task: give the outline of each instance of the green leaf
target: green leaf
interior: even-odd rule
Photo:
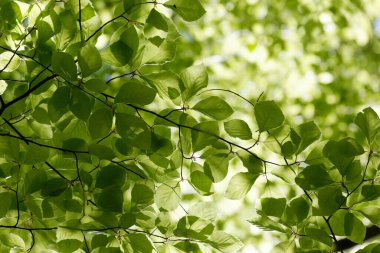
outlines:
[[[197,171],[193,171],[190,176],[190,181],[191,183],[196,189],[207,195],[213,192],[213,183],[209,177],[201,171],[195,170]]]
[[[223,154],[217,154],[208,156],[205,161],[204,166],[204,173],[214,182],[219,182],[225,178],[228,172],[229,158],[227,154],[221,153]]]
[[[358,113],[355,119],[355,124],[359,127],[366,137],[369,144],[371,145],[377,134],[379,133],[380,129],[380,121],[379,117],[375,111],[370,107],[366,107],[363,111]]]
[[[235,199],[240,199],[246,195],[251,188],[258,176],[257,174],[255,175],[248,172],[242,172],[238,173],[232,177],[227,188],[226,194],[225,194],[227,198],[237,200]]]
[[[148,129],[147,125],[141,117],[138,117],[133,115],[121,113],[117,113],[116,116],[116,128],[117,132],[121,137],[128,138],[134,137]]]
[[[241,139],[244,140],[248,140],[252,139],[252,133],[248,125],[245,121],[236,119],[234,119],[224,123],[224,128],[227,133],[232,137],[236,137]]]
[[[277,231],[282,233],[286,233],[289,232],[289,228],[276,221],[275,221],[270,218],[263,215],[259,215],[254,218],[254,219],[248,221],[251,223],[251,224],[256,226],[265,231]]]
[[[332,185],[321,189],[318,193],[318,204],[319,210],[318,214],[321,215],[326,215],[326,216],[330,215],[340,208],[339,207],[345,202],[345,199],[340,188],[336,186]]]
[[[263,164],[261,160],[254,155],[244,150],[241,150],[237,152],[237,154],[241,160],[245,168],[247,168],[248,171],[253,174],[259,174],[263,172]]]
[[[111,185],[106,188],[104,188],[102,192],[97,196],[96,201],[97,206],[101,207],[105,210],[116,212],[120,212],[122,211],[123,201],[123,193],[119,186],[115,185]]]
[[[23,163],[26,164],[31,165],[43,162],[49,159],[50,151],[48,148],[40,146],[33,144],[29,144],[26,149],[26,151],[24,155]]]
[[[55,73],[56,73],[63,78],[68,80],[69,81],[75,81],[77,78],[77,67],[74,60],[73,56],[67,53],[61,52],[54,52],[52,56],[52,67]]]
[[[258,124],[259,130],[261,132],[267,131],[278,127],[282,125],[285,119],[283,114],[281,110],[277,104],[273,101],[260,101],[255,105],[254,110],[255,117]]]
[[[222,231],[214,231],[208,240],[211,246],[224,253],[231,253],[236,252],[243,247],[243,243],[240,240],[233,236],[229,234]]]
[[[93,104],[92,101],[89,96],[88,96],[83,92],[78,90],[74,90],[73,89],[71,98],[69,104],[69,108],[74,115],[78,118],[84,121],[88,121],[87,120],[90,115],[92,108]]]
[[[147,235],[140,233],[131,233],[127,235],[127,237],[129,240],[130,244],[132,247],[134,253],[149,253],[153,252],[154,248],[152,241],[147,237]],[[126,251],[129,252],[131,251]]]
[[[311,144],[319,139],[321,135],[321,133],[314,121],[309,121],[311,122],[304,123],[298,126],[298,127],[297,131],[300,138],[300,142],[295,142],[292,138],[293,143],[297,145],[298,146],[296,154],[297,153],[298,154],[304,150]]]
[[[198,244],[197,243],[193,243],[189,241],[183,241],[174,244],[174,247],[180,250],[182,251],[180,252],[191,253],[202,253],[202,252]]]
[[[324,230],[316,228],[309,228],[309,227],[305,229],[306,236],[307,236],[315,240],[325,244],[330,247],[332,246],[332,239]]]
[[[44,197],[49,197],[47,196],[54,197],[61,195],[68,187],[68,181],[62,178],[54,178],[47,181],[46,182],[43,187],[41,191],[41,195]]]
[[[80,138],[71,138],[63,141],[62,148],[65,149],[75,151],[83,151],[87,150],[87,145],[86,141]]]
[[[206,12],[199,0],[193,0],[190,4],[188,1],[184,0],[170,0],[166,2],[165,1],[164,6],[169,8],[171,9],[178,14],[186,21],[191,22],[189,21],[194,21],[202,17]]]
[[[348,137],[338,141],[331,140],[327,142],[323,149],[323,153],[337,168],[342,176],[344,176],[348,167],[354,159],[354,157],[360,155],[364,153],[362,146],[354,139]]]
[[[200,112],[214,119],[219,120],[223,120],[227,118],[233,113],[233,109],[222,99],[216,96],[212,96],[202,100],[192,107],[192,109]]]
[[[214,226],[208,221],[207,221],[195,216],[184,216],[179,220],[176,228],[174,231],[174,235],[182,237],[187,237],[196,239],[200,240],[204,240],[208,238],[208,236],[210,236],[214,230]]]
[[[347,212],[344,218],[344,228],[345,232],[350,240],[355,243],[360,244],[364,241],[366,233],[366,228],[362,221],[356,217],[356,216],[351,213]]]
[[[26,248],[25,241],[18,235],[14,233],[9,232],[7,233],[1,233],[0,236],[0,240],[2,244],[2,245],[7,246],[11,248],[18,249],[16,248],[20,249],[20,248],[25,250]]]
[[[295,181],[299,186],[305,190],[314,190],[316,189],[327,185],[333,183],[333,181],[328,174],[326,169],[323,164],[319,164],[315,165],[312,165],[305,168],[298,174],[295,180]]]
[[[80,248],[81,244],[82,243],[78,240],[72,239],[66,239],[68,240],[63,240],[58,242],[57,244],[60,252],[65,253],[70,253],[74,252],[78,249]]]
[[[100,169],[100,170],[97,175],[96,183],[95,187],[99,188],[104,189],[110,186],[116,186],[120,187],[124,184],[126,183],[126,172],[122,168],[115,165],[109,165]]]
[[[114,151],[109,147],[105,145],[99,144],[91,144],[90,146],[89,144],[88,150],[90,154],[95,156],[99,158],[100,160],[104,159],[105,160],[111,160],[116,157],[116,155]]]
[[[0,218],[3,218],[7,213],[10,209],[12,202],[15,197],[15,194],[11,192],[1,192],[0,195],[0,204],[1,202],[0,209]]]
[[[201,65],[195,65],[197,66],[192,66],[182,71],[179,76],[183,83],[183,87],[181,88],[182,92],[182,98],[185,103],[187,101],[194,96],[202,89],[206,87],[207,87],[208,81],[208,74],[207,74],[205,66]]]
[[[217,141],[217,137],[219,134],[219,129],[218,122],[216,121],[204,121],[194,126],[191,132],[193,151],[197,151],[202,149],[205,147],[215,144],[216,139]]]
[[[112,125],[113,116],[112,111],[108,108],[100,108],[91,114],[88,120],[88,129],[91,136],[91,137],[95,139],[105,137],[111,131]]]
[[[380,214],[379,216],[380,211],[380,207],[374,206],[359,206],[360,204],[356,205],[355,206],[355,210],[356,210],[361,213],[367,218],[374,224],[379,227],[380,227]],[[367,204],[366,202],[365,204]]]
[[[24,190],[25,194],[31,194],[41,189],[44,185],[47,180],[47,176],[45,171],[46,170],[34,168],[36,169],[29,170],[25,175]],[[3,203],[2,200],[0,203]]]
[[[77,25],[75,17],[71,11],[67,10],[60,13],[59,14],[59,18],[61,22],[61,30],[59,34],[57,36],[58,40],[59,48],[65,48],[74,38],[77,33]]]
[[[1,21],[2,23],[0,27],[5,30],[12,29],[17,25],[17,21],[18,21],[22,18],[22,14],[19,6],[16,2],[12,1],[4,1],[4,4],[1,5],[0,13]]]
[[[365,199],[367,201],[373,200],[378,198],[380,195],[380,185],[364,185],[361,190],[361,194]]]
[[[83,47],[82,47],[79,53],[78,58],[78,63],[83,77],[86,77],[92,74],[98,70],[102,67],[102,60],[99,52],[96,47],[89,44],[87,44]]]
[[[135,184],[133,188],[131,194],[133,204],[134,202],[136,205],[140,205],[147,206],[153,203],[154,201],[154,193],[152,189],[146,185],[142,184]]]
[[[120,218],[119,222],[120,226],[124,228],[128,228],[132,226],[136,223],[136,216],[132,213],[124,213]]]
[[[156,91],[148,86],[143,84],[139,81],[135,80],[130,80],[130,81],[124,84],[120,89],[115,99],[116,104],[117,103],[129,103],[137,105],[147,105],[153,102],[154,99],[156,95]]]
[[[261,203],[262,211],[268,216],[270,216],[281,217],[285,209],[286,203],[286,199],[284,198],[261,198]]]
[[[291,225],[299,223],[305,220],[309,215],[310,207],[308,202],[304,197],[300,196],[291,200],[289,204],[286,206],[284,214],[285,221]]]
[[[162,208],[169,211],[174,210],[178,207],[180,202],[181,190],[178,182],[176,181],[172,181],[170,182],[166,182],[160,185],[156,190],[155,196],[154,197],[154,201],[159,208]]]
[[[128,12],[134,7],[139,6],[139,5],[141,2],[141,0],[123,0],[124,6],[124,10]]]
[[[100,93],[108,89],[108,86],[104,80],[98,79],[90,79],[84,83],[84,87],[91,91]]]
[[[380,251],[380,243],[372,243],[365,246],[365,247],[357,251],[356,253],[375,253]]]

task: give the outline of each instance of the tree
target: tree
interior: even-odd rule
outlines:
[[[258,189],[261,197],[249,222],[255,226],[271,231],[282,240],[273,250],[297,252],[322,252],[341,251],[355,244],[361,244],[367,238],[365,232],[377,234],[373,226],[379,226],[379,203],[380,191],[378,180],[380,137],[380,118],[370,106],[362,110],[351,121],[356,125],[352,134],[341,138],[321,138],[321,130],[312,119],[299,123],[286,117],[278,103],[262,94],[252,98],[246,98],[233,90],[220,87],[208,89],[208,70],[204,65],[194,63],[197,52],[192,52],[189,59],[184,55],[186,43],[180,36],[179,28],[183,30],[206,13],[200,0],[142,1],[138,0],[110,1],[84,0],[50,1],[6,0],[0,2],[0,149],[1,153],[0,164],[0,235],[2,252],[211,252],[237,252],[244,244],[237,236],[224,231],[225,217],[217,217],[215,188],[226,182],[225,199],[240,200],[253,188]],[[373,243],[360,252],[376,252],[379,244]],[[282,188],[285,193],[281,195],[270,192]],[[245,105],[235,107],[236,101]]]

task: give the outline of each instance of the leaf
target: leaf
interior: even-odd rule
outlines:
[[[356,243],[359,244],[363,243],[364,240],[366,235],[366,228],[362,221],[356,217],[356,216],[351,213],[347,212],[344,218],[344,225],[345,233],[346,231],[348,237],[351,241]]]
[[[219,135],[219,131],[218,122],[216,121],[204,121],[194,126],[191,132],[193,151],[197,151],[202,149],[205,147],[215,144],[216,139],[217,141],[217,136]]]
[[[227,133],[232,137],[236,137],[241,139],[244,140],[248,140],[252,139],[252,133],[248,125],[245,121],[236,119],[234,119],[224,123],[224,128]]]
[[[225,178],[227,174],[228,170],[229,160],[228,154],[217,154],[208,156],[205,161],[204,164],[204,173],[214,182],[219,182]]]
[[[102,67],[102,60],[100,54],[95,46],[89,45],[91,44],[87,44],[83,47],[82,47],[79,53],[78,58],[78,63],[80,67],[81,71],[83,77],[86,77],[90,75],[98,70]]]
[[[367,201],[373,200],[378,198],[380,195],[380,185],[364,185],[361,190],[361,194],[365,199]]]
[[[261,160],[254,155],[249,153],[248,152],[244,150],[241,150],[237,152],[237,154],[241,160],[245,168],[247,168],[248,171],[253,174],[259,174],[263,172],[263,164]]]
[[[324,164],[318,164],[316,165],[312,165],[307,167],[300,172],[297,176],[295,180],[295,181],[299,186],[305,190],[314,190],[321,187],[325,186],[334,182],[330,177],[326,170],[326,168],[322,165]]]
[[[181,190],[179,185],[177,181],[173,181],[171,182],[167,182],[160,185],[156,190],[154,201],[159,208],[162,208],[169,211],[174,210],[178,207],[181,199],[180,197],[181,195]]]
[[[134,204],[139,205],[147,206],[153,203],[154,201],[154,194],[153,190],[146,185],[142,184],[135,184],[133,188],[131,193],[132,201]]]
[[[278,127],[282,125],[285,119],[283,114],[281,110],[277,104],[275,102],[271,101],[260,101],[255,105],[254,110],[255,117],[258,124],[259,130],[261,132],[267,131]]]
[[[223,120],[229,117],[233,112],[232,108],[223,100],[221,98],[214,96],[212,96],[202,100],[192,107],[192,109],[200,112],[214,119],[219,120]]]
[[[345,199],[340,188],[336,186],[332,185],[321,189],[318,193],[318,204],[319,210],[318,214],[321,215],[326,215],[326,216],[330,215],[340,208],[340,206],[345,203]]]
[[[179,76],[183,83],[182,94],[183,101],[185,102],[187,101],[194,96],[202,89],[206,87],[207,87],[208,81],[208,74],[207,74],[205,66],[201,65],[196,65],[188,68],[182,71]]]
[[[260,215],[251,220],[249,220],[250,223],[256,226],[265,231],[277,231],[283,233],[287,233],[289,230],[290,229],[280,223],[271,219],[271,218],[261,215]]]
[[[370,107],[366,107],[363,111],[358,113],[355,119],[355,124],[359,127],[366,137],[369,144],[371,145],[377,134],[379,133],[380,129],[380,121],[379,117],[375,111]]]
[[[359,204],[355,206],[355,208],[356,210],[361,213],[367,218],[374,224],[379,227],[380,227],[380,214],[379,216],[380,211],[380,207],[374,206],[361,206],[359,207],[360,204]]]
[[[75,81],[77,78],[77,67],[75,63],[74,59],[70,54],[62,52],[54,52],[52,56],[52,67],[55,73],[56,73],[63,78],[68,80],[69,81]]]
[[[91,144],[90,146],[89,144],[88,150],[90,154],[95,156],[99,158],[100,160],[104,159],[105,160],[111,160],[116,157],[116,155],[114,151],[109,147],[105,145],[99,144]]]
[[[71,138],[63,141],[62,148],[65,149],[75,151],[83,151],[87,150],[87,145],[86,141],[80,138]]]
[[[31,194],[41,189],[44,185],[47,180],[47,176],[45,171],[44,170],[35,168],[36,169],[29,170],[25,175],[24,190],[25,194]],[[0,203],[3,203],[3,201],[0,201]]]
[[[327,142],[323,149],[323,155],[327,157],[337,168],[342,176],[344,176],[348,167],[354,159],[354,157],[360,155],[364,153],[362,146],[354,139],[348,137],[338,141],[331,140]]]
[[[134,225],[136,221],[136,216],[132,213],[124,213],[120,218],[119,222],[120,226],[124,228],[128,228]]]
[[[41,191],[41,195],[44,197],[55,197],[61,195],[68,187],[68,181],[62,178],[51,178],[53,179],[49,179],[44,185]]]
[[[286,199],[284,198],[261,198],[261,205],[263,213],[265,213],[265,215],[270,216],[281,217],[285,209],[286,203]]]
[[[141,3],[141,0],[123,0],[124,6],[124,10],[128,12],[134,7],[139,6],[139,3]]]
[[[174,231],[174,235],[182,237],[187,237],[196,239],[200,240],[204,240],[208,238],[208,236],[210,236],[214,230],[214,226],[206,220],[204,220],[198,217],[188,215],[190,216],[185,216],[183,217],[178,221],[176,229]]]
[[[238,173],[232,177],[227,188],[226,194],[225,194],[227,198],[237,200],[235,199],[240,199],[246,195],[251,188],[256,179],[257,179],[258,175],[255,175],[248,172],[241,172],[239,173]]]
[[[68,240],[63,240],[58,242],[57,244],[60,252],[65,253],[70,253],[74,252],[78,249],[80,248],[81,243],[79,240],[71,239],[66,239]]]
[[[15,55],[11,52],[8,51],[0,53],[0,70],[3,70],[3,72],[12,72],[16,70],[20,65],[20,58],[17,56],[13,56]],[[2,94],[7,86],[7,83],[3,80],[1,80],[2,86],[0,89],[0,94]]]
[[[29,144],[26,149],[26,151],[24,155],[23,163],[26,164],[31,165],[43,162],[49,159],[50,151],[48,148],[40,146],[33,144]]]
[[[243,247],[243,243],[235,237],[229,234],[222,231],[214,231],[208,240],[211,246],[224,253],[231,253],[236,252]]]
[[[292,138],[293,143],[297,145],[298,146],[296,154],[297,153],[298,154],[304,150],[311,144],[319,139],[321,135],[321,133],[314,121],[309,121],[311,122],[304,123],[300,125],[299,125],[297,130],[300,140],[301,141],[295,142]]]
[[[108,89],[108,86],[104,80],[98,79],[90,79],[84,83],[84,87],[91,91],[100,93]]]
[[[104,189],[110,186],[116,186],[120,187],[124,184],[126,183],[126,173],[122,168],[115,165],[109,165],[100,169],[100,170],[97,175],[96,183],[95,187],[99,188]]]
[[[302,196],[298,196],[300,197],[293,198],[286,207],[285,209],[284,216],[286,222],[291,225],[299,223],[305,220],[309,215],[310,207],[308,202]]]
[[[25,241],[18,235],[14,233],[12,233],[8,231],[7,233],[1,233],[0,236],[0,240],[2,244],[2,245],[7,246],[11,248],[17,248],[26,249]]]
[[[124,84],[120,89],[115,99],[116,104],[117,103],[129,103],[137,105],[147,105],[153,102],[154,99],[156,95],[156,91],[148,86],[144,85],[140,82],[136,80],[130,80],[130,81]]]
[[[133,249],[133,252],[138,253],[150,253],[153,251],[154,247],[151,240],[147,237],[147,235],[139,233],[131,233],[127,235],[127,236]]]
[[[1,202],[0,209],[0,218],[3,218],[7,213],[10,209],[12,202],[16,195],[10,192],[1,192],[0,195],[0,204]]]
[[[123,201],[123,193],[119,186],[115,185],[111,185],[105,188],[104,188],[102,192],[96,197],[96,203],[97,205],[105,210],[116,212],[120,212],[122,211]]]
[[[69,104],[69,108],[74,115],[78,118],[84,121],[88,121],[87,120],[90,115],[92,108],[93,105],[92,101],[84,92],[76,90],[74,90],[73,89],[71,98]]]
[[[213,192],[213,183],[209,177],[201,171],[200,171],[196,170],[198,171],[193,171],[190,176],[190,181],[191,183],[196,189],[207,195]]]
[[[309,227],[305,229],[306,236],[307,236],[315,240],[325,244],[330,247],[331,247],[333,242],[332,239],[324,230],[316,228],[311,228]]]
[[[199,0],[193,0],[190,4],[188,1],[184,0],[170,0],[166,2],[165,1],[164,6],[169,8],[171,9],[178,14],[186,21],[191,22],[189,21],[194,21],[198,19],[203,16],[206,12],[201,4]]]
[[[91,136],[91,137],[95,139],[105,137],[111,131],[112,125],[113,115],[111,110],[107,108],[100,108],[91,114],[88,120],[88,129]]]
[[[372,243],[365,246],[365,247],[357,251],[356,253],[375,253],[380,251],[380,243]]]

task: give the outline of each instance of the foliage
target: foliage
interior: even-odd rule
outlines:
[[[217,217],[216,204],[211,201],[220,183],[227,182],[225,197],[234,200],[242,198],[261,181],[268,185],[275,184],[287,190],[283,196],[268,196],[271,189],[264,188],[260,204],[248,222],[265,230],[276,231],[282,240],[274,249],[302,252],[341,250],[336,236],[342,236],[360,245],[365,238],[366,225],[380,225],[378,208],[380,193],[378,178],[380,139],[380,118],[372,108],[365,108],[351,120],[363,134],[345,138],[320,140],[321,132],[314,120],[297,124],[288,119],[277,102],[258,96],[256,103],[230,90],[224,90],[247,105],[251,121],[242,120],[232,102],[214,89],[206,90],[209,80],[206,66],[198,64],[187,65],[181,55],[179,25],[178,16],[185,21],[196,21],[206,13],[200,0],[141,1],[137,0],[109,1],[84,0],[50,1],[19,1],[5,0],[0,3],[0,117],[0,224],[1,252],[229,252],[239,251],[244,244],[236,236],[224,231],[224,217]],[[375,242],[359,252],[373,252],[379,246]]]

